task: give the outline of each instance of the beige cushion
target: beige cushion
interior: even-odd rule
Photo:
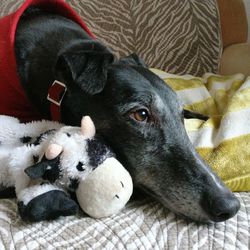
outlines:
[[[250,76],[250,44],[248,43],[243,43],[241,44],[231,45],[224,50],[221,60],[220,69],[220,74],[225,75],[238,73],[242,73],[247,76]]]
[[[221,24],[222,36],[223,44],[224,48],[230,45],[238,43],[242,43],[247,41],[247,36],[248,26],[245,6],[243,2],[243,0],[217,0],[219,7]]]

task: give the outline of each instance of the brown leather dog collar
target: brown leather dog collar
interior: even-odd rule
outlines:
[[[53,121],[57,121],[60,122],[61,120],[61,104],[65,95],[67,91],[67,88],[65,84],[59,81],[55,80],[51,86],[50,87],[48,92],[47,99],[50,103],[50,110],[51,118]]]

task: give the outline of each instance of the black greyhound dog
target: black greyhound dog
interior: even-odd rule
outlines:
[[[142,61],[135,54],[116,61],[109,49],[96,40],[91,39],[83,29],[67,18],[32,7],[27,10],[18,24],[15,43],[15,51],[18,71],[23,88],[31,101],[43,115],[49,118],[50,114],[49,102],[47,100],[48,89],[55,79],[65,83],[68,89],[61,106],[62,123],[73,125],[78,125],[83,115],[91,115],[96,125],[97,131],[114,150],[118,158],[128,170],[132,176],[135,187],[139,188],[158,200],[166,207],[179,214],[197,221],[223,221],[235,215],[240,206],[239,202],[232,192],[227,189],[222,182],[197,153],[189,140],[183,124],[183,119],[186,114],[190,118],[191,113],[183,111],[177,99],[177,95],[157,76],[148,70]]]

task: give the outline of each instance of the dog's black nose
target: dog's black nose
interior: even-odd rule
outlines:
[[[220,196],[215,194],[211,196],[211,194],[208,196],[204,197],[202,204],[203,208],[207,213],[212,221],[217,222],[225,221],[226,220],[234,216],[238,211],[240,207],[240,203],[238,199],[231,193],[228,193],[224,195],[220,195]]]

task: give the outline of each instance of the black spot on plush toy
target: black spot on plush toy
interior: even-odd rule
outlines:
[[[78,202],[83,211],[93,217],[98,218],[109,216],[116,213],[125,206],[131,195],[133,187],[131,178],[129,174],[125,169],[116,159],[112,151],[95,134],[95,127],[89,116],[83,117],[80,127],[65,126],[56,122],[44,121],[22,124],[15,118],[4,116],[0,116],[0,139],[1,143],[0,148],[0,184],[5,187],[15,187],[18,204],[19,213],[24,220],[35,221],[54,219],[60,216],[74,215],[78,210],[78,206],[76,202],[70,198],[67,191],[75,191]]]

